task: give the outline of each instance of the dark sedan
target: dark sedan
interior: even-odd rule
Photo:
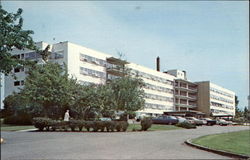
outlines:
[[[152,119],[153,124],[170,124],[168,125],[177,124],[178,123],[178,119],[176,117],[172,116],[160,116]]]

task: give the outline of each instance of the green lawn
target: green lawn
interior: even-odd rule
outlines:
[[[250,155],[250,130],[246,130],[244,131],[234,132],[219,134],[205,136],[195,139],[192,141],[193,143],[208,147],[208,148],[221,150],[228,151],[230,152],[239,154]]]
[[[168,130],[182,129],[184,128],[177,127],[174,125],[160,125],[154,124],[151,126],[152,127],[147,130],[149,131],[153,131]],[[139,130],[141,129],[141,125],[139,124],[130,124],[127,131],[132,131],[133,129],[133,128],[138,131]]]
[[[31,125],[18,126],[12,125],[1,124],[1,131],[16,131],[30,129],[35,129],[35,127]],[[177,127],[173,125],[158,125],[154,124],[148,129],[148,131],[152,131],[169,130],[182,129],[184,128]],[[141,125],[139,124],[130,124],[127,130],[129,132],[133,131],[133,127],[136,131],[139,131],[141,129]],[[83,131],[87,131],[84,127],[83,130]],[[75,130],[78,131],[78,129]],[[68,130],[70,130],[69,128]]]
[[[1,131],[16,131],[29,129],[33,129],[36,128],[32,125],[27,125],[19,126],[11,125],[1,124]]]

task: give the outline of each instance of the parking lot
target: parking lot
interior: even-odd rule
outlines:
[[[212,153],[196,149],[186,145],[183,143],[187,139],[194,138],[208,134],[221,133],[250,129],[249,126],[220,126],[216,125],[214,126],[201,126],[196,129],[186,129],[166,131],[136,132],[115,132],[111,133],[91,132],[2,132],[2,136],[6,141],[6,143],[1,145],[1,159],[227,159],[230,157],[226,157]]]

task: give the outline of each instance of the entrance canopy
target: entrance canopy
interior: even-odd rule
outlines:
[[[178,116],[187,117],[193,117],[200,118],[205,117],[205,113],[197,111],[171,111],[167,112],[164,112],[164,115]]]

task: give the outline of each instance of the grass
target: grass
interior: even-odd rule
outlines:
[[[197,144],[213,149],[215,149],[227,151],[233,153],[246,155],[250,155],[250,130],[246,130],[244,131],[232,132],[228,133],[218,134],[205,136],[197,138],[192,141],[193,143]]]
[[[21,126],[17,125],[13,125],[3,124],[3,119],[0,119],[1,129],[1,131],[16,131],[29,129],[33,129],[36,128],[32,125],[19,125]]]
[[[155,131],[168,130],[183,129],[183,128],[178,127],[174,125],[162,125],[152,124],[151,128],[148,129],[148,131]],[[133,131],[133,128],[137,131],[141,129],[141,125],[139,124],[130,124],[127,130],[128,131]]]
[[[16,131],[30,129],[34,129],[36,128],[32,125],[24,125],[20,126],[12,125],[1,124],[1,131]]]

